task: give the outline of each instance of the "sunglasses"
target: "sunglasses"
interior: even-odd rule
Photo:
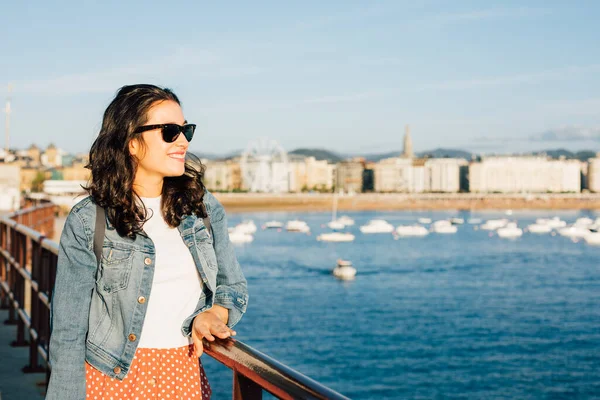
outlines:
[[[170,143],[176,141],[180,134],[183,133],[188,142],[191,142],[196,128],[196,124],[186,124],[182,126],[175,124],[159,124],[157,125],[152,125],[142,126],[135,129],[134,133],[140,133],[156,129],[161,129],[162,137],[165,142]]]

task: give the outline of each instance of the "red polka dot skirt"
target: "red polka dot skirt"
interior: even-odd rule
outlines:
[[[193,354],[193,345],[169,349],[155,349],[145,348],[137,349],[129,371],[122,381],[108,376],[99,371],[86,362],[86,400],[131,399],[172,399],[183,400],[194,399],[209,400],[211,396],[211,390],[201,363]]]

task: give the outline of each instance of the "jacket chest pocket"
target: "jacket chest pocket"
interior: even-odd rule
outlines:
[[[204,225],[195,228],[195,238],[198,251],[200,256],[202,260],[206,261],[206,267],[216,270],[217,268],[217,262],[216,257],[213,246],[213,240],[212,235],[209,235],[208,231]]]
[[[110,247],[103,247],[103,251],[98,278],[98,285],[99,289],[107,293],[116,292],[127,288],[130,276],[133,257],[133,249],[126,249]]]

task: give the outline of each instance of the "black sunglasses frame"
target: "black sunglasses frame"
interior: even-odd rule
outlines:
[[[162,136],[163,140],[167,143],[171,143],[177,140],[180,134],[183,133],[188,142],[191,142],[196,128],[196,124],[187,124],[183,125],[173,124],[158,124],[152,125],[141,126],[135,129],[133,133],[140,133],[156,129],[161,129]],[[175,133],[171,130],[176,130],[176,133]]]

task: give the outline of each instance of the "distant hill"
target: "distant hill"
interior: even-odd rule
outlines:
[[[440,158],[461,158],[469,160],[472,158],[473,154],[469,152],[461,150],[455,149],[449,149],[439,148],[434,150],[422,152],[417,154],[419,157]]]
[[[398,157],[402,154],[401,150],[387,152],[383,153],[361,154],[355,154],[339,153],[325,149],[319,148],[299,148],[287,153],[291,155],[310,157],[314,157],[318,160],[326,160],[331,163],[336,163],[349,158],[358,157],[363,157],[369,161],[376,162],[387,158]],[[546,155],[554,159],[564,157],[567,159],[576,159],[585,161],[596,156],[596,152],[587,150],[574,152],[564,149],[549,149],[549,150],[533,152],[526,154],[541,155]],[[426,157],[431,158],[462,158],[467,160],[471,160],[475,154],[464,150],[456,149],[437,148],[433,150],[425,151],[417,153],[416,156],[422,158]],[[234,158],[240,156],[244,150],[238,150],[224,154],[204,153],[194,152],[197,157],[210,160],[225,160]]]
[[[335,163],[342,161],[346,158],[331,151],[324,149],[318,149],[300,148],[292,151],[287,154],[298,155],[308,157],[315,157],[316,160],[327,160],[328,162]]]
[[[533,153],[538,155],[544,154],[554,159],[557,159],[561,157],[565,157],[567,159],[576,159],[582,161],[586,161],[590,158],[594,158],[596,156],[596,152],[587,150],[575,152],[575,153],[565,149],[555,149],[553,150],[549,150]]]

